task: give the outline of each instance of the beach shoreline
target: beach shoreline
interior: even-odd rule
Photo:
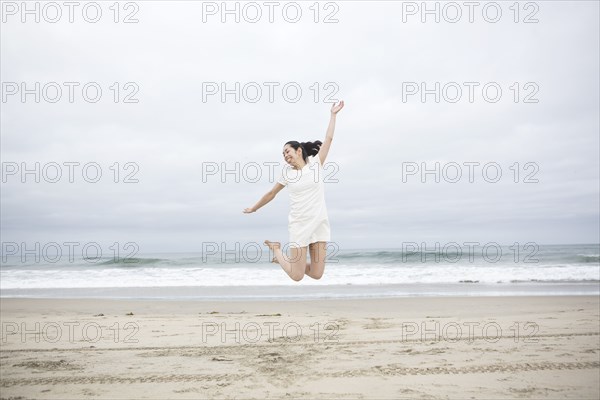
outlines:
[[[517,296],[600,295],[600,285],[598,281],[542,282],[517,282],[495,283],[468,282],[446,283],[375,284],[355,285],[335,285],[314,281],[278,285],[192,286],[132,287],[105,287],[6,289],[0,290],[0,298],[17,298],[78,299],[116,299],[210,301],[299,301],[313,299],[346,299],[353,300],[362,299],[454,296],[458,297],[471,296],[477,297],[498,296]]]
[[[598,398],[600,364],[599,297],[581,296],[454,296],[353,299],[315,299],[296,301],[214,301],[119,299],[0,299],[2,329],[0,397],[49,398],[283,398]]]

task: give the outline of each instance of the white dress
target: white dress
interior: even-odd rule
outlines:
[[[289,247],[305,247],[312,243],[323,241],[326,242],[330,241],[330,228],[324,194],[324,171],[318,154],[308,157],[308,162],[301,170],[297,170],[288,165],[284,167],[278,182],[289,188],[291,207],[288,219]]]

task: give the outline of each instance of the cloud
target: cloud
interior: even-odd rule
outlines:
[[[283,165],[281,150],[287,140],[324,140],[331,99],[344,99],[347,105],[338,116],[334,141],[328,159],[332,181],[325,186],[333,239],[343,248],[394,247],[403,241],[475,241],[559,243],[598,243],[599,239],[599,192],[598,3],[539,2],[538,24],[515,23],[507,2],[499,23],[488,23],[475,12],[475,22],[421,22],[418,14],[403,24],[401,2],[336,2],[338,23],[314,23],[312,11],[303,3],[303,19],[294,25],[275,15],[275,23],[221,23],[217,16],[202,24],[202,3],[139,2],[138,24],[113,23],[107,6],[99,23],[24,23],[12,16],[2,25],[1,52],[2,82],[26,82],[28,89],[56,81],[64,93],[57,103],[9,96],[0,109],[3,174],[12,166],[58,163],[67,177],[65,162],[79,162],[74,182],[48,183],[41,174],[39,184],[30,173],[23,184],[19,173],[7,177],[2,185],[2,241],[63,240],[136,241],[143,251],[195,251],[206,241],[243,242],[287,239],[288,189],[255,214],[241,214],[274,185],[266,163],[277,163],[277,172]],[[498,183],[489,183],[478,167],[472,183],[467,182],[468,162],[500,165],[502,176]],[[96,162],[103,172],[99,183],[87,183],[79,167]],[[101,99],[95,103],[84,100],[83,86],[90,83],[102,87]],[[262,179],[255,183],[244,180],[244,167],[259,164]],[[447,180],[452,162],[462,166],[462,179],[456,184]],[[423,175],[421,166],[432,169],[440,162],[439,184],[432,173]],[[78,82],[71,104],[65,82]],[[408,163],[421,169],[402,182]],[[498,102],[487,101],[498,86],[503,91]],[[220,167],[216,175],[202,176],[208,165]],[[335,9],[320,9],[319,21]],[[208,87],[220,89],[216,94],[203,96]],[[297,87],[302,90],[298,102],[292,101]],[[229,92],[221,102],[221,82]],[[136,183],[124,183],[127,176],[140,180]],[[527,177],[538,179],[539,183],[525,183]],[[420,90],[414,95],[406,94],[409,88]],[[222,176],[223,168],[235,171]]]

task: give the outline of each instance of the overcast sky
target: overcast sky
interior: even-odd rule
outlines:
[[[101,17],[93,24],[97,9],[82,2],[73,11],[71,24],[67,6],[40,8],[39,24],[33,14],[24,14],[20,2],[2,2],[1,69],[2,242],[62,242],[137,243],[141,252],[201,251],[203,242],[262,243],[265,239],[288,242],[289,190],[285,189],[270,203],[254,214],[242,214],[275,184],[268,165],[279,175],[284,164],[281,154],[284,142],[324,140],[332,100],[345,100],[345,107],[338,115],[334,141],[327,160],[326,198],[333,240],[340,249],[398,247],[407,242],[477,242],[558,244],[599,242],[599,10],[597,1],[551,1],[521,2],[518,11],[511,2],[481,2],[473,9],[437,3],[441,15],[421,14],[421,2],[363,1],[320,2],[318,16],[312,2],[277,2],[269,23],[269,8],[262,3],[237,2],[241,20],[236,23],[234,14],[221,15],[221,3],[148,1],[121,3],[117,16],[111,2],[100,2]],[[92,181],[98,165],[103,175],[95,184],[82,178],[82,167],[88,164],[86,179]],[[40,162],[39,184],[34,174],[22,175],[22,166],[32,169]],[[440,165],[439,183],[434,174],[421,175],[422,167],[433,169]],[[221,175],[222,167],[233,170],[238,162],[240,174]],[[63,176],[54,184],[57,163]],[[69,165],[73,165],[73,183],[69,182]],[[229,92],[221,99],[221,82]],[[455,179],[458,165],[463,175]],[[126,17],[138,23],[123,23]]]

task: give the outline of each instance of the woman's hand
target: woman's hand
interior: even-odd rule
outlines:
[[[255,210],[252,208],[245,208],[243,211],[243,213],[252,213],[256,211],[257,210]]]
[[[335,104],[337,103],[333,103],[331,110],[331,113],[334,115],[338,113],[344,106],[344,102],[342,99],[338,105]]]

